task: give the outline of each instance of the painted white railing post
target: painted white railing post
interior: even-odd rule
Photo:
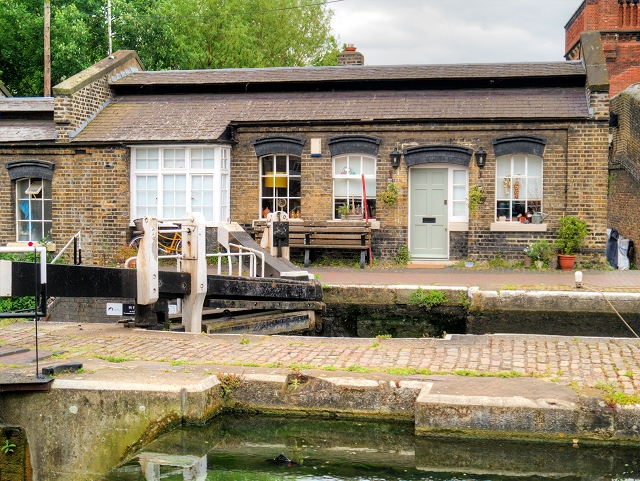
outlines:
[[[182,308],[183,313],[182,320],[186,332],[200,333],[202,328],[202,310],[207,291],[206,239],[205,217],[200,213],[193,213],[190,220],[183,221],[182,226],[183,230],[182,243],[182,271],[191,273],[191,294],[184,296]]]
[[[158,253],[158,219],[155,217],[145,216],[142,221],[144,230],[138,252],[136,264],[137,270],[137,296],[136,300],[137,304],[148,305],[155,303],[159,297]]]

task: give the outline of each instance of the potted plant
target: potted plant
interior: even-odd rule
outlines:
[[[362,220],[363,217],[362,208],[360,205],[356,206],[355,201],[355,199],[351,199],[351,203],[348,207],[347,219],[350,220]]]
[[[558,256],[560,267],[564,270],[572,270],[575,262],[575,253],[584,245],[586,236],[588,235],[587,222],[574,216],[565,216],[560,219],[560,226],[557,233],[558,237],[555,244],[562,253]]]
[[[346,219],[347,216],[349,211],[349,207],[348,203],[345,203],[341,205],[336,209],[338,214],[342,220]]]
[[[524,249],[525,258],[524,259],[524,268],[528,268],[532,266],[532,261],[534,260],[533,255],[534,257],[533,247],[534,246],[530,245]]]
[[[396,183],[389,183],[387,186],[387,190],[379,194],[380,199],[388,206],[393,206],[397,202],[398,198],[398,187]]]

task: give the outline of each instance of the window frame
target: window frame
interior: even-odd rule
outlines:
[[[165,215],[165,208],[172,208],[164,205],[164,177],[185,175],[185,212],[193,212],[193,178],[197,176],[212,176],[213,210],[213,219],[207,219],[205,223],[206,227],[217,227],[219,222],[224,222],[230,220],[230,178],[231,170],[230,147],[226,145],[214,144],[161,144],[159,145],[139,145],[131,146],[130,202],[130,226],[134,225],[132,220],[140,217],[138,207],[148,212],[152,205],[139,206],[137,200],[137,179],[143,176],[156,178],[155,216],[160,219],[173,217]],[[152,169],[137,167],[138,154],[144,150],[158,149],[157,167]],[[202,167],[196,168],[192,167],[193,151],[197,149],[213,149],[213,167],[205,167],[203,155]],[[164,160],[165,151],[173,151],[174,155],[173,159],[174,165],[170,167],[164,167]],[[175,166],[175,151],[184,150],[184,166]],[[222,189],[223,175],[227,180],[227,189]],[[222,168],[223,161],[226,161],[226,168]],[[205,192],[210,189],[197,189]],[[147,189],[146,192],[153,192]]]
[[[298,155],[285,153],[271,153],[259,157],[259,211],[258,215],[260,219],[265,219],[265,204],[269,202],[273,202],[273,209],[269,208],[271,213],[277,210],[276,204],[279,199],[286,199],[286,206],[282,207],[283,211],[289,215],[289,218],[302,218],[302,157]],[[286,179],[287,196],[281,196],[277,195],[276,189],[285,187],[278,187],[276,179]],[[271,157],[274,164],[273,171],[273,175],[267,175],[263,170],[265,159]],[[262,183],[267,179],[273,179],[273,195],[268,197],[264,197],[264,189],[268,187]],[[300,196],[291,196],[291,179],[297,179],[300,183]],[[287,170],[283,173],[277,171],[277,157],[286,157],[285,164]],[[292,175],[290,168],[293,157],[293,162],[298,161],[300,166],[300,173]],[[299,201],[299,207],[291,207],[291,200]],[[299,210],[297,214],[291,214],[295,209]]]
[[[447,163],[429,163],[427,164],[421,164],[410,167],[410,169],[447,169],[447,196],[448,201],[447,205],[448,209],[447,213],[448,217],[449,230],[468,230],[469,215],[468,202],[470,183],[469,168],[463,165]],[[463,216],[455,216],[453,212],[454,201],[454,171],[459,171],[464,172],[464,176],[466,181],[464,199],[456,199],[455,202],[464,202],[465,212]],[[412,187],[410,184],[408,187],[410,193]],[[455,229],[452,229],[452,224],[455,224]],[[458,224],[467,224],[464,227]],[[410,214],[407,221],[410,222]]]
[[[52,220],[53,204],[52,181],[41,177],[23,177],[15,180],[15,236],[16,242],[22,243],[33,242],[38,242],[52,235]],[[21,203],[28,200],[29,216],[33,214],[32,203],[34,201],[40,205],[40,218],[36,219],[19,219],[23,213]],[[40,223],[42,235],[39,239],[32,238],[31,224]],[[21,239],[20,227],[27,224],[27,239]],[[21,183],[24,188],[24,181],[29,181],[28,188],[21,192]],[[45,207],[48,201],[50,208]],[[33,189],[35,184],[38,189]],[[29,198],[23,198],[25,194]],[[47,223],[50,228],[47,230]],[[49,198],[45,195],[49,193]]]
[[[496,184],[494,208],[494,217],[495,221],[499,221],[499,216],[504,214],[499,213],[498,202],[509,202],[509,217],[505,216],[507,222],[518,222],[516,217],[514,221],[514,202],[524,201],[524,213],[528,211],[531,202],[539,203],[539,212],[543,212],[544,200],[544,157],[532,154],[514,153],[500,156],[496,158],[495,179]],[[510,161],[509,187],[509,195],[504,195],[504,181],[500,180],[507,178],[499,175],[499,164],[507,159]],[[530,179],[539,179],[539,197],[529,199],[529,195],[531,188],[529,187]],[[514,198],[514,178],[520,181],[525,180],[525,186],[524,191],[519,193],[518,198]],[[530,160],[535,160],[540,162],[540,175],[531,175],[529,165]],[[524,159],[525,167],[525,174],[515,173],[515,163],[518,157]],[[506,209],[505,206],[500,209]]]
[[[364,159],[372,160],[373,166],[373,174],[365,174],[365,185],[368,181],[372,181],[375,191],[372,193],[367,190],[367,202],[370,211],[372,205],[375,215],[377,192],[377,157],[370,154],[358,152],[348,152],[333,156],[331,165],[332,177],[332,219],[337,221],[340,217],[337,212],[337,208],[336,199],[344,200],[343,196],[336,197],[336,180],[357,180],[360,184],[360,196],[353,199],[362,207],[364,196],[362,190],[361,184],[364,167]],[[336,173],[336,161],[345,158],[347,159],[347,166],[351,171],[350,162],[350,157],[360,157],[360,169],[358,174],[343,173]],[[377,218],[369,212],[369,219]],[[349,202],[350,197],[348,193],[346,199]],[[349,183],[347,182],[347,193],[349,188]]]

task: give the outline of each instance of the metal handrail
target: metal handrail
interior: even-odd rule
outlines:
[[[248,256],[250,260],[249,267],[249,277],[256,277],[255,272],[256,261],[256,257],[255,253],[251,252],[236,252],[234,253],[228,252],[226,253],[218,253],[206,254],[206,257],[217,257],[218,259],[217,271],[218,275],[222,275],[222,268],[221,261],[222,257],[227,257],[229,267],[228,271],[228,275],[233,275],[233,266],[231,261],[231,257],[238,257],[238,276],[243,276],[242,269],[243,264],[241,259]]]
[[[79,265],[82,263],[81,252],[82,248],[81,247],[81,231],[78,231],[76,234],[72,235],[68,242],[65,245],[51,261],[52,264],[56,262],[62,255],[69,246],[74,242],[74,265]],[[76,264],[76,251],[79,253],[78,261]]]
[[[232,243],[229,243],[229,246],[237,248],[241,251],[239,252],[246,251],[251,252],[255,254],[261,258],[261,277],[264,277],[265,267],[265,254],[258,250],[248,247]],[[254,258],[254,272],[256,272],[257,277],[257,260],[258,259]]]

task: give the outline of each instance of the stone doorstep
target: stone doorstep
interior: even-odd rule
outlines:
[[[455,265],[457,263],[453,261],[441,260],[414,260],[409,262],[406,266],[407,269],[442,269],[446,267]]]

